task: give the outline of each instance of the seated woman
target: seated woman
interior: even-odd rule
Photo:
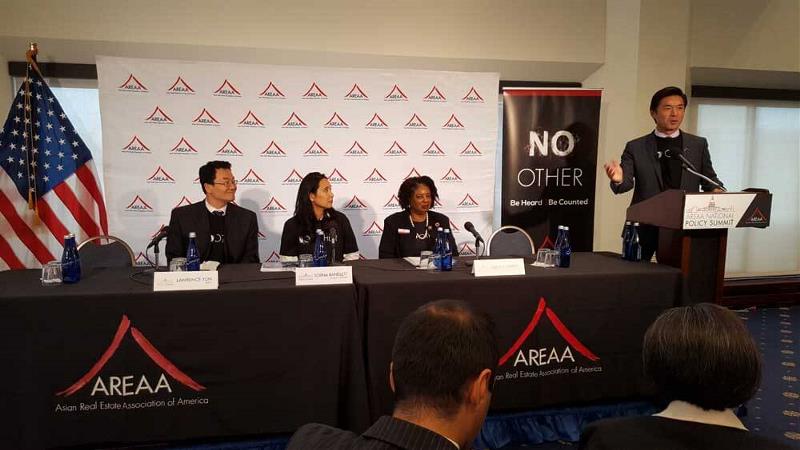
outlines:
[[[395,213],[387,217],[384,221],[383,233],[379,245],[379,258],[398,258],[412,256],[419,256],[421,251],[434,249],[438,226],[448,230],[450,226],[448,217],[430,210],[438,198],[438,192],[433,180],[427,176],[407,178],[400,186],[397,196],[403,211]],[[450,247],[454,256],[459,255],[452,231],[449,235]]]
[[[734,313],[718,305],[702,303],[668,310],[659,316],[646,332],[643,344],[643,361],[645,375],[653,381],[668,405],[663,411],[652,416],[606,419],[591,424],[582,432],[580,449],[701,449],[705,450],[722,449],[789,449],[785,445],[750,433],[732,410],[752,397],[759,387],[761,364],[758,350],[742,320]]]
[[[312,254],[316,236],[316,230],[321,229],[324,233],[324,241],[329,261],[358,260],[358,248],[355,236],[348,219],[345,215],[333,209],[333,194],[330,182],[324,174],[317,172],[311,172],[304,177],[299,186],[295,206],[294,216],[285,222],[281,238],[280,257],[282,262],[288,262],[297,261],[300,254]]]

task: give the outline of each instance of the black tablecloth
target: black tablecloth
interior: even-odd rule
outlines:
[[[526,265],[526,276],[474,278],[462,260],[452,272],[434,272],[418,271],[402,260],[361,261],[355,271],[360,315],[364,322],[370,408],[373,419],[392,410],[392,396],[388,386],[388,370],[394,336],[402,319],[417,307],[429,301],[444,298],[461,299],[490,314],[496,323],[501,354],[506,358],[499,368],[492,404],[493,410],[531,409],[545,406],[638,396],[649,393],[641,373],[641,341],[647,327],[660,312],[682,301],[681,276],[677,269],[653,264],[627,262],[612,254],[575,253],[570,268],[537,268]],[[539,309],[538,322],[533,323]]]
[[[0,409],[3,419],[0,428],[0,447],[16,449],[103,443],[161,441],[203,437],[291,432],[303,423],[316,421],[362,431],[368,424],[362,348],[355,306],[355,288],[351,285],[296,288],[292,273],[261,274],[256,265],[222,267],[218,291],[153,293],[151,277],[142,284],[130,279],[131,270],[99,270],[86,276],[79,284],[42,288],[38,271],[0,272]],[[116,349],[105,364],[83,385],[78,381],[102,362],[104,352]]]

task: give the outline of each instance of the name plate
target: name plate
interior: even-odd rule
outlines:
[[[299,286],[339,284],[353,284],[352,270],[352,266],[329,266],[327,267],[310,267],[296,268],[295,273],[295,284]]]
[[[154,272],[153,291],[172,291],[195,290],[209,290],[218,289],[219,283],[218,271],[175,271],[173,272]]]
[[[496,276],[521,275],[525,275],[525,266],[523,258],[508,258],[506,259],[482,259],[474,260],[473,273],[475,277]]]

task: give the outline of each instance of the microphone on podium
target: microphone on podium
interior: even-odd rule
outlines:
[[[162,225],[158,232],[153,238],[146,248],[149,249],[153,247],[157,247],[160,241],[164,239],[167,235],[169,230],[169,226]]]
[[[468,221],[464,225],[465,230],[469,231],[475,238],[477,243],[478,242],[484,242],[483,238],[481,236],[472,223]]]

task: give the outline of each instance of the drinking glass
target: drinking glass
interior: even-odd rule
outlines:
[[[48,286],[57,285],[62,283],[62,265],[60,261],[52,261],[47,263],[42,267],[42,271],[41,280],[43,286]]]

